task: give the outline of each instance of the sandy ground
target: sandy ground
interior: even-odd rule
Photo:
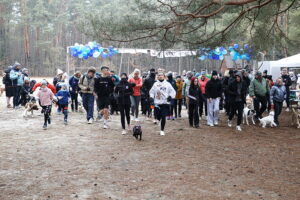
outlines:
[[[200,129],[189,128],[186,117],[180,120],[167,122],[166,137],[159,136],[159,126],[153,125],[151,121],[142,122],[144,132],[142,141],[136,141],[131,134],[121,135],[119,116],[113,116],[110,123],[111,129],[103,130],[100,121],[90,125],[86,124],[84,114],[76,113],[70,113],[68,126],[63,125],[63,116],[53,113],[53,122],[47,131],[42,130],[42,116],[38,116],[36,112],[33,118],[23,119],[21,110],[15,111],[4,107],[4,99],[2,95],[0,103],[0,200],[6,200],[53,199],[58,200],[67,199],[131,199],[135,200],[146,199],[152,200],[159,199],[171,200],[178,199],[202,199],[206,200],[225,199],[234,199],[296,200],[300,199],[300,131],[289,126],[290,120],[290,113],[285,113],[281,116],[282,126],[278,128],[269,128],[263,129],[257,126],[243,126],[243,132],[239,133],[233,129],[226,126],[224,116],[219,127],[209,128],[202,120]]]

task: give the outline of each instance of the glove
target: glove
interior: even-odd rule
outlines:
[[[167,99],[167,102],[171,102],[172,98],[170,95]]]
[[[150,98],[149,102],[150,100],[150,105],[153,106],[154,106],[154,100],[151,96]]]

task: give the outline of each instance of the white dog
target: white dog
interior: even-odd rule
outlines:
[[[246,107],[243,109],[243,123],[244,125],[246,120],[246,124],[249,125],[248,118],[250,117],[252,121],[253,125],[255,125],[254,116],[256,114],[255,110],[251,110],[250,108]]]
[[[274,121],[274,111],[272,111],[268,114],[270,115],[261,119],[259,119],[260,123],[264,129],[267,125],[269,125],[272,127],[276,127],[277,126],[275,122]]]

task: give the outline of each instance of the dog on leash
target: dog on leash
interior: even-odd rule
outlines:
[[[277,125],[274,121],[274,111],[271,111],[268,116],[265,117],[261,119],[259,119],[260,123],[262,126],[262,128],[264,128],[268,125],[270,125],[272,127],[276,127]]]
[[[293,108],[292,109],[292,120],[291,125],[294,126],[295,125],[299,130],[300,126],[300,113],[299,112],[295,112],[297,111]]]
[[[255,125],[254,117],[256,113],[255,110],[253,110],[247,107],[246,106],[243,110],[243,123],[244,125],[246,120],[246,124],[249,125],[248,118],[251,118],[253,125]]]
[[[138,140],[139,137],[139,140],[142,140],[142,129],[140,125],[135,125],[133,128],[133,136]]]
[[[25,105],[25,110],[23,114],[23,117],[27,117],[27,113],[30,112],[31,112],[31,117],[33,117],[33,112],[34,110],[38,110],[38,106],[35,98],[36,97],[28,95],[27,100],[28,98],[28,102]]]

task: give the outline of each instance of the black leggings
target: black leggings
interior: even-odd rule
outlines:
[[[189,103],[189,112],[188,114],[189,118],[189,122],[190,126],[199,126],[199,117],[198,108],[198,104],[193,104]]]
[[[132,106],[128,105],[119,105],[119,109],[121,116],[121,120],[122,128],[125,129],[125,115],[126,117],[127,123],[129,126],[130,122],[130,107]]]
[[[76,110],[77,112],[78,108],[78,93],[71,93],[71,107],[72,111]]]
[[[174,101],[174,105],[175,117],[178,118],[176,117],[181,116],[182,104],[182,99],[175,99]]]
[[[229,116],[229,120],[232,120],[234,116],[236,113],[237,111],[237,125],[238,127],[241,123],[243,115],[244,103],[242,102],[233,102],[230,107],[231,109]]]
[[[46,106],[42,106],[42,111],[44,114],[44,124],[47,124],[48,120],[49,119],[51,114],[51,110],[52,106],[50,105]]]
[[[167,104],[161,104],[163,105],[158,105],[158,107],[155,107],[155,111],[157,119],[161,122],[161,131],[164,131],[165,126],[166,122],[166,116],[170,115],[169,114],[169,105]]]

